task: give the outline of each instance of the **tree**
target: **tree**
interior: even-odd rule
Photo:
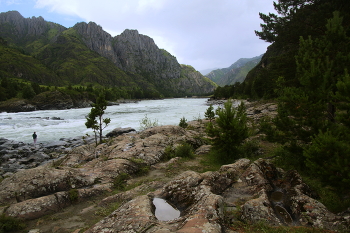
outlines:
[[[184,117],[183,116],[180,120],[179,126],[183,128],[187,128],[188,126],[187,119]]]
[[[345,186],[349,183],[350,151],[348,144],[350,137],[350,124],[349,120],[350,104],[350,80],[348,72],[350,68],[350,40],[342,26],[343,19],[338,12],[334,12],[333,18],[329,19],[323,36],[314,39],[310,36],[306,39],[300,37],[300,47],[296,57],[298,86],[281,88],[278,109],[278,115],[274,121],[276,125],[280,141],[293,156],[287,161],[306,171],[310,174],[334,185],[340,184],[334,180],[342,181]],[[341,164],[346,168],[340,169]]]
[[[242,102],[236,109],[233,105],[231,99],[224,103],[224,108],[218,108],[216,111],[217,117],[214,123],[209,122],[206,129],[207,134],[213,139],[211,139],[212,143],[214,152],[215,151],[219,161],[223,163],[231,162],[239,158],[239,147],[242,143],[248,136],[247,120],[245,104]]]
[[[349,141],[350,137],[348,132],[350,128],[347,128],[347,132],[343,131],[329,130],[325,132],[320,131],[319,134],[313,137],[311,145],[306,148],[303,154],[306,158],[306,165],[308,169],[308,173],[316,177],[326,185],[335,187],[342,191],[349,190],[350,184],[350,150]]]
[[[335,102],[336,104],[335,94],[337,91],[337,82],[341,77],[345,75],[345,68],[349,67],[350,61],[349,50],[350,38],[346,34],[341,24],[343,20],[336,11],[333,18],[327,21],[327,30],[324,36],[314,39],[310,37],[306,39],[300,37],[300,47],[296,59],[298,85],[293,87],[282,87],[280,92],[279,105],[279,113],[276,121],[277,125],[285,134],[288,140],[299,140],[309,143],[312,135],[318,134],[319,130],[325,131],[331,122],[335,123]]]
[[[105,100],[104,93],[100,93],[100,94],[97,99],[90,112],[86,118],[87,120],[85,124],[87,128],[91,128],[94,132],[95,136],[96,147],[98,145],[97,140],[97,136],[99,136],[99,143],[102,143],[102,135],[103,129],[107,127],[107,126],[110,122],[110,118],[103,118],[103,116],[107,107],[107,101]]]
[[[211,123],[212,121],[215,117],[215,114],[214,109],[211,103],[210,105],[206,111],[205,114],[206,119],[210,119],[209,120]]]
[[[22,90],[22,97],[26,99],[32,99],[36,94],[31,85],[25,85]]]
[[[260,18],[264,21],[265,24],[260,24],[262,31],[255,31],[256,35],[260,37],[260,39],[264,40],[267,42],[274,42],[279,35],[280,35],[281,31],[285,30],[287,23],[291,21],[296,13],[298,9],[300,9],[308,5],[314,4],[318,0],[278,0],[278,3],[273,2],[274,8],[280,16],[276,15],[277,14],[269,13],[268,15],[261,13],[259,13]]]

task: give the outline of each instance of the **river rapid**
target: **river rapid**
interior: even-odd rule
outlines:
[[[92,130],[86,128],[85,124],[87,115],[92,108],[82,108],[80,109],[54,110],[46,110],[30,112],[6,113],[0,113],[0,137],[21,142],[28,143],[32,142],[32,135],[35,131],[38,136],[38,143],[48,143],[58,141],[62,138],[73,138],[79,136],[83,136],[87,134],[93,135]],[[128,103],[107,107],[104,117],[111,118],[111,123],[104,130],[104,135],[115,128],[122,127],[130,127],[140,131],[141,121],[146,115],[152,122],[157,121],[159,125],[178,125],[183,116],[189,121],[204,118],[204,113],[208,107],[206,98],[177,98],[175,99],[149,100],[145,100],[134,103]]]

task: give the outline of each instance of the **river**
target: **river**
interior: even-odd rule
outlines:
[[[54,110],[45,110],[30,112],[6,113],[0,113],[0,137],[8,139],[27,143],[32,142],[32,136],[33,132],[37,133],[39,143],[47,143],[57,141],[61,138],[73,138],[79,136],[83,136],[87,134],[93,135],[92,130],[86,128],[85,124],[87,116],[91,108],[82,108],[80,109]],[[189,121],[200,118],[204,118],[204,114],[208,106],[206,105],[207,99],[203,98],[178,98],[174,99],[150,100],[145,100],[134,103],[128,103],[107,107],[104,117],[110,118],[111,122],[108,127],[104,130],[104,135],[115,128],[120,127],[131,127],[139,131],[141,125],[140,122],[146,115],[152,121],[158,121],[158,125],[178,125],[183,116]]]

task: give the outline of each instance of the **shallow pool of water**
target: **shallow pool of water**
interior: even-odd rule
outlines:
[[[155,216],[156,216],[158,220],[165,221],[173,220],[174,219],[180,217],[180,211],[178,210],[167,202],[166,200],[159,198],[154,198],[153,200],[153,204],[154,204],[156,208],[155,211]]]

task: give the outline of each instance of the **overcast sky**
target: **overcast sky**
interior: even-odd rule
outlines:
[[[6,12],[12,10],[18,10],[25,18],[42,16],[45,20],[54,22],[70,28],[79,22],[95,22],[113,36],[119,35],[126,29],[137,29],[139,33],[153,38],[158,47],[166,50],[176,57],[179,63],[190,65],[199,71],[214,68],[224,68],[228,67],[240,58],[250,58],[265,53],[269,44],[261,40],[255,35],[254,30],[260,30],[260,23],[264,23],[259,17],[259,12],[265,13],[274,12],[273,5],[273,0],[0,0],[0,12]]]

